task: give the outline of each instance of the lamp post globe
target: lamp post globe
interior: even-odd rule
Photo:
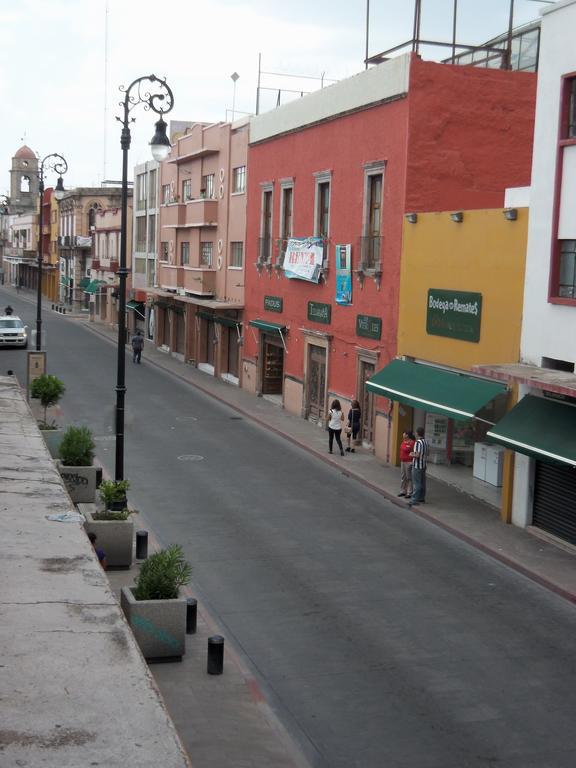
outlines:
[[[115,432],[115,481],[124,480],[124,436],[125,408],[126,302],[126,285],[128,273],[126,255],[127,245],[128,179],[128,153],[131,141],[130,123],[135,121],[130,115],[133,108],[139,104],[143,104],[145,110],[151,110],[160,116],[155,126],[155,132],[150,143],[153,158],[160,162],[167,157],[171,146],[166,131],[166,124],[162,116],[173,109],[174,101],[173,94],[165,79],[152,75],[141,77],[133,81],[128,88],[120,87],[125,96],[120,105],[123,111],[122,116],[116,118],[122,125],[121,135],[122,163],[120,253],[119,267],[117,273],[119,279],[118,296],[118,330]]]

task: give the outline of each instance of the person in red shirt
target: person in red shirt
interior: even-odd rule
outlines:
[[[401,491],[397,496],[404,497],[410,497],[413,489],[412,482],[412,459],[411,454],[414,448],[415,442],[414,432],[410,431],[404,431],[403,438],[400,447],[401,479]]]

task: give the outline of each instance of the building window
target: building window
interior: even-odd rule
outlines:
[[[229,266],[232,267],[241,268],[243,265],[243,242],[239,241],[235,241],[230,243],[230,255]]]
[[[147,173],[137,174],[136,181],[136,210],[140,211],[146,209],[147,201]]]
[[[200,266],[207,267],[212,267],[213,244],[212,242],[200,242]]]
[[[146,216],[140,216],[136,218],[136,245],[135,250],[138,252],[146,252]]]
[[[566,138],[576,138],[576,78],[570,78],[567,83],[568,97],[568,110],[566,132]]]
[[[241,193],[245,192],[246,174],[246,166],[241,166],[233,169],[233,193]]]
[[[381,236],[382,212],[383,172],[367,173],[365,192],[365,223],[361,251],[361,262],[364,269],[378,269],[381,262]]]
[[[162,241],[160,245],[160,259],[161,261],[168,262],[169,258],[169,243],[166,241]]]
[[[166,184],[162,186],[162,204],[165,205],[169,204],[171,200],[171,189],[170,184]]]
[[[280,217],[280,241],[278,251],[278,263],[282,265],[288,241],[292,236],[293,202],[293,188],[290,186],[283,186],[282,191]]]
[[[189,263],[190,246],[189,242],[181,242],[181,265],[185,266],[190,264]]]
[[[262,195],[261,222],[261,235],[259,244],[258,263],[269,263],[271,259],[271,246],[272,224],[272,210],[273,194],[272,189],[264,189]]]
[[[184,202],[192,200],[192,179],[185,179],[182,183],[182,198]]]
[[[149,199],[148,208],[156,208],[157,202],[157,171],[154,169],[149,172]]]
[[[317,179],[316,188],[315,215],[315,236],[327,239],[329,235],[329,222],[330,200],[330,180],[323,177]]]
[[[214,199],[214,174],[210,174],[202,177],[202,181],[201,196],[207,199]]]
[[[147,251],[150,253],[154,253],[156,249],[156,215],[152,214],[148,216],[148,247]]]
[[[559,296],[566,298],[576,298],[576,240],[559,240],[560,250],[559,281]]]

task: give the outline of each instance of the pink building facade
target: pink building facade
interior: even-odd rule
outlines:
[[[364,383],[395,356],[403,217],[408,213],[502,206],[504,188],[529,184],[535,89],[534,74],[430,63],[409,53],[251,120],[247,226],[246,317],[243,352],[243,386],[254,393],[275,399],[291,412],[323,425],[331,399],[339,398],[345,409],[357,397],[363,410],[362,441],[384,458],[387,445],[390,403],[367,392]],[[316,268],[307,272],[299,248]]]
[[[183,360],[195,364],[206,372],[239,384],[240,374],[239,364],[244,302],[245,239],[248,122],[244,120],[235,123],[193,124],[175,141],[169,158],[161,166],[160,189],[160,214],[157,286],[148,296],[153,310],[156,344]]]

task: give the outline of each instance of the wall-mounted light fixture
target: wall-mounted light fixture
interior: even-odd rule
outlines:
[[[408,213],[404,216],[409,223],[413,224],[417,223],[418,219],[418,214],[416,213],[410,212],[412,213]]]
[[[508,208],[503,210],[503,214],[506,220],[510,221],[514,221],[517,220],[518,214],[518,212],[516,208]]]
[[[462,211],[458,211],[450,214],[450,217],[452,221],[458,223],[462,223],[463,221],[463,213]]]

